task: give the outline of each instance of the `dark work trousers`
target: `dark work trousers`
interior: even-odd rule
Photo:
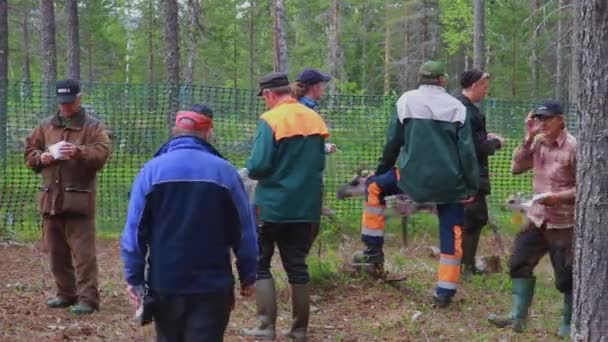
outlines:
[[[533,223],[528,220],[515,238],[513,250],[510,262],[510,274],[512,278],[527,278],[532,277],[534,269],[540,260],[548,251],[555,275],[555,285],[558,290],[563,293],[568,294],[572,292],[573,254],[573,228],[553,229],[548,229],[544,226],[538,227]]]
[[[156,333],[158,342],[219,342],[223,341],[225,331],[228,324],[232,307],[234,303],[234,297],[233,288],[226,292],[167,296],[153,294],[154,304],[152,309]]]
[[[321,221],[320,219],[318,223],[311,223],[312,225],[312,238],[311,245],[313,244],[317,237],[320,231]],[[322,183],[321,186],[321,205],[322,209],[321,209],[323,212],[323,207],[324,187],[324,183]],[[322,217],[322,212],[321,215]]]
[[[488,209],[486,200],[486,196],[482,194],[478,194],[472,203],[465,205],[465,211],[463,231],[463,246],[462,244],[463,253],[462,262],[465,267],[473,267],[475,264],[475,258],[480,238],[482,228],[488,224]]]
[[[278,247],[281,260],[288,277],[289,284],[307,284],[309,281],[309,275],[306,260],[312,244],[313,238],[313,224],[309,222],[287,223],[279,223],[263,222],[258,228],[258,234],[259,254],[257,266],[257,280],[273,278],[270,270],[273,253],[276,245]]]
[[[97,309],[99,308],[98,276],[98,268],[96,259],[95,226],[94,218],[67,216],[43,216],[43,231],[45,248],[49,253],[51,271],[55,279],[57,290],[57,296],[70,301],[78,301],[86,303]]]

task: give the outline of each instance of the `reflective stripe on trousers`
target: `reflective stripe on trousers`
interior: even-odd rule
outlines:
[[[362,218],[362,228],[361,233],[364,235],[380,237],[384,236],[385,222],[385,205],[381,203],[381,196],[383,195],[383,191],[377,183],[374,182],[369,184],[367,189],[368,191],[367,201],[365,203]]]
[[[448,254],[443,250],[441,251],[439,264],[437,285],[438,287],[450,290],[456,290],[460,278],[462,251],[461,245],[462,243],[462,228],[458,225],[454,225],[451,233],[441,231],[440,234],[441,245],[448,243],[453,246],[454,254]],[[444,241],[447,239],[451,241]]]

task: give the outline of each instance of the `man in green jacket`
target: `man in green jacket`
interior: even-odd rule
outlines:
[[[272,73],[261,78],[259,94],[270,109],[260,117],[252,153],[246,164],[247,176],[258,181],[254,198],[259,223],[258,232],[259,253],[257,271],[256,296],[257,314],[259,321],[258,327],[244,330],[244,334],[261,338],[276,338],[275,326],[277,310],[274,280],[270,271],[271,261],[276,244],[291,287],[292,299],[293,323],[287,336],[298,341],[306,341],[309,316],[309,276],[306,261],[313,239],[313,225],[320,222],[322,174],[325,166],[325,139],[329,136],[327,128],[322,118],[313,110],[305,106],[292,97],[288,79],[285,73]]]
[[[436,61],[428,61],[422,65],[419,71],[420,88],[404,93],[398,100],[396,106],[397,113],[388,131],[388,137],[378,166],[375,173],[382,174],[388,171],[397,163],[400,175],[398,185],[410,198],[419,203],[433,203],[437,205],[440,229],[440,260],[437,285],[433,297],[438,306],[447,307],[455,293],[460,277],[460,266],[462,254],[462,227],[464,223],[464,204],[472,201],[479,188],[479,172],[470,124],[466,115],[466,109],[462,103],[445,91],[447,80],[443,64]]]

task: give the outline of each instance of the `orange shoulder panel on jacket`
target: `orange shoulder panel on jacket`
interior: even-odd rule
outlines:
[[[281,103],[271,110],[263,114],[261,117],[270,126],[273,131],[277,141],[286,138],[297,136],[303,136],[320,135],[325,138],[329,137],[329,133],[325,123],[319,114],[298,102],[294,99],[290,99]]]

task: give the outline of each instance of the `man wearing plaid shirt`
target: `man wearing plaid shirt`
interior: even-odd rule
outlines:
[[[521,174],[530,170],[534,172],[533,187],[536,197],[527,213],[527,219],[515,240],[510,263],[510,275],[512,279],[512,292],[513,308],[511,313],[503,316],[491,315],[487,319],[499,328],[510,326],[516,332],[521,332],[525,329],[528,312],[534,294],[535,282],[533,270],[543,256],[548,252],[555,272],[555,284],[558,290],[564,294],[564,305],[562,321],[558,332],[559,336],[569,336],[572,307],[573,232],[575,220],[574,211],[576,184],[576,139],[566,130],[563,110],[559,102],[554,100],[548,100],[529,115],[526,122],[527,134],[521,146],[515,151],[512,164],[512,173]]]

